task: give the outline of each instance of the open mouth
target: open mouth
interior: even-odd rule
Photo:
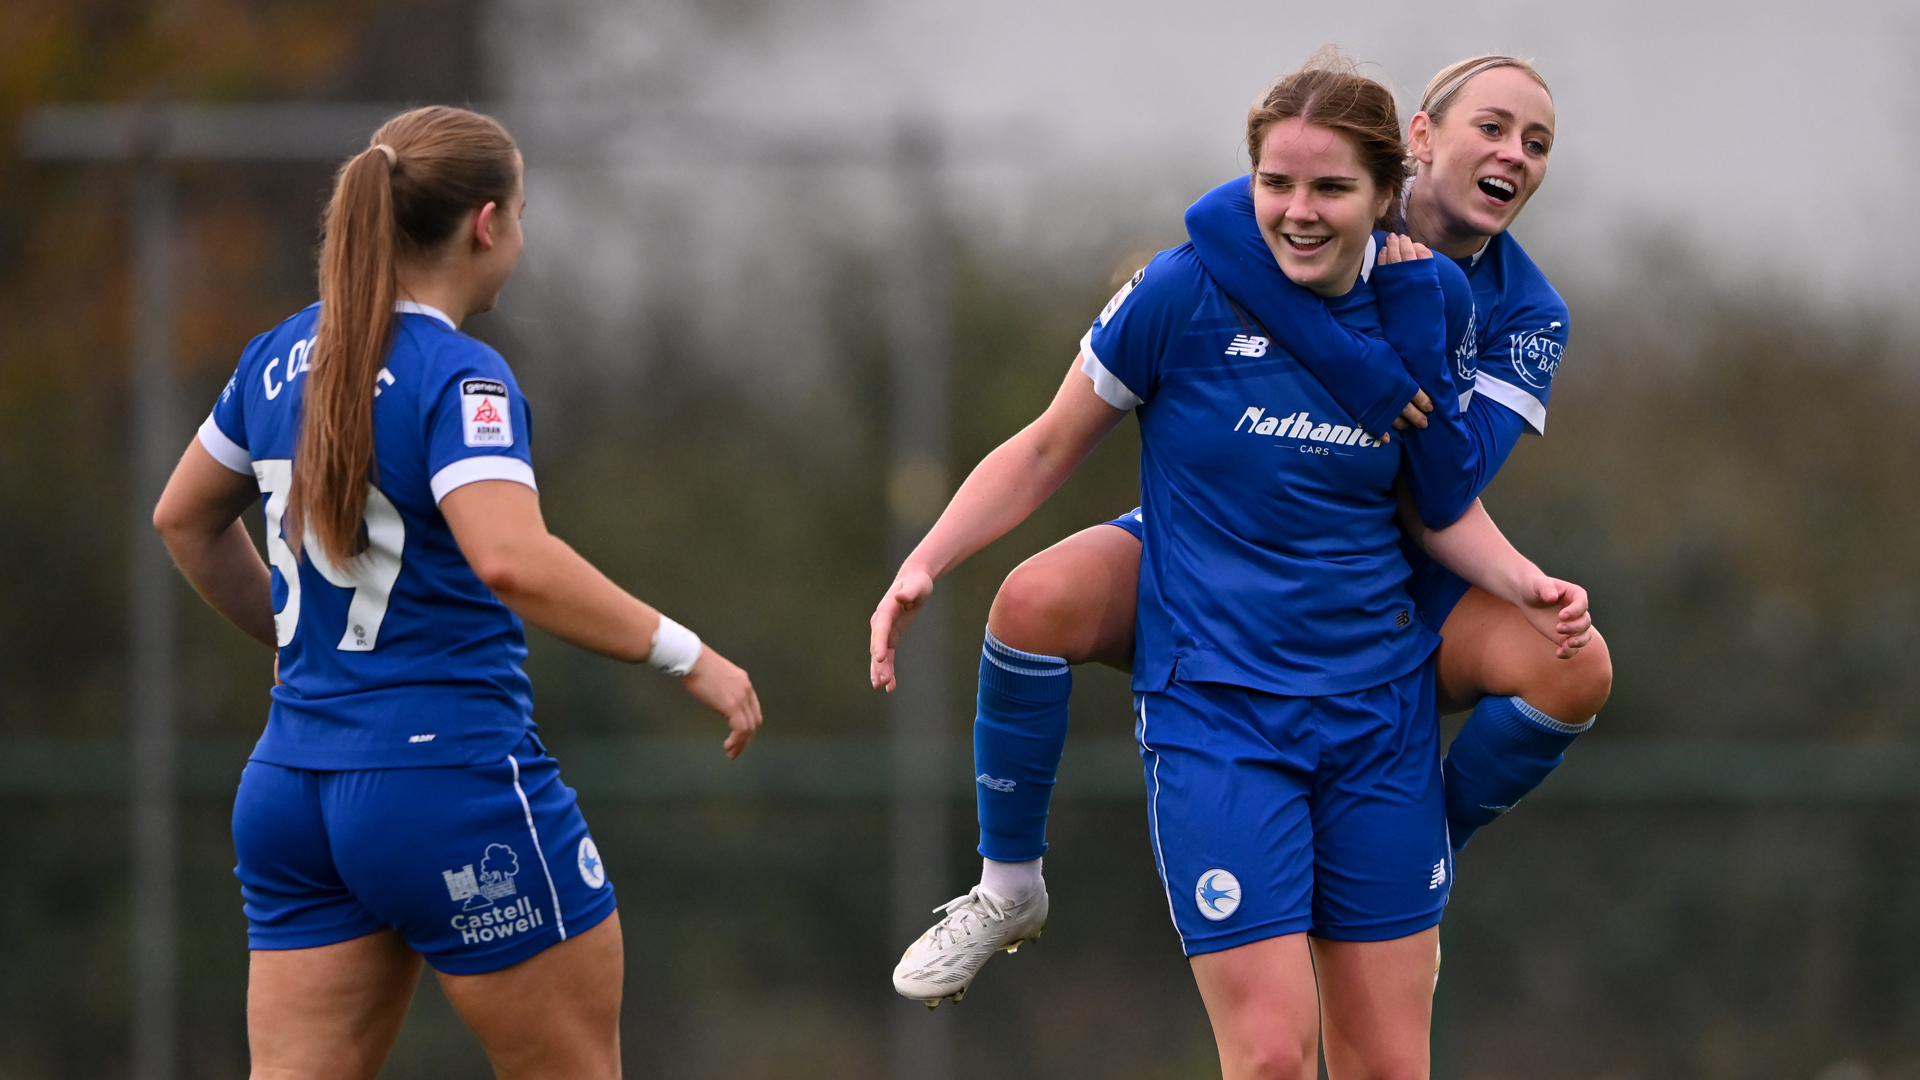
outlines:
[[[1332,237],[1328,236],[1310,236],[1283,233],[1282,235],[1291,248],[1303,253],[1311,252],[1326,244]]]
[[[1509,202],[1515,197],[1517,190],[1511,182],[1499,177],[1483,177],[1477,181],[1477,185],[1482,192],[1495,201],[1502,204]]]

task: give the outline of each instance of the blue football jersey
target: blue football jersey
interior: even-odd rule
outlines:
[[[1569,338],[1569,311],[1564,301],[1510,233],[1504,232],[1492,237],[1480,252],[1468,259],[1455,260],[1466,272],[1482,320],[1477,352],[1470,358],[1462,357],[1456,376],[1470,381],[1477,393],[1515,412],[1535,434],[1543,434],[1552,383]]]
[[[1141,691],[1162,691],[1172,679],[1233,684],[1290,696],[1335,695],[1376,686],[1413,671],[1439,642],[1413,615],[1393,491],[1407,439],[1382,444],[1365,434],[1302,363],[1254,331],[1205,270],[1190,244],[1161,253],[1109,302],[1081,343],[1084,370],[1105,402],[1136,411],[1142,432],[1141,487],[1148,528],[1143,545],[1133,687]],[[1379,319],[1370,285],[1364,280],[1346,295],[1326,302],[1341,323],[1378,337]]]
[[[473,764],[500,759],[531,730],[532,690],[521,666],[527,652],[521,623],[473,573],[438,508],[439,499],[459,486],[479,480],[504,479],[535,486],[529,451],[529,410],[505,361],[490,347],[460,333],[443,313],[402,303],[393,348],[378,376],[373,406],[376,482],[369,486],[364,521],[368,549],[351,561],[336,565],[309,534],[297,555],[282,531],[308,363],[319,313],[317,303],[250,342],[198,439],[221,465],[255,477],[263,499],[282,685],[274,689],[268,724],[251,758],[285,767],[328,770]]]

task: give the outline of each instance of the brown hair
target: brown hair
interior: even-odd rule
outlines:
[[[1490,70],[1506,67],[1518,69],[1533,79],[1552,98],[1552,93],[1544,79],[1529,60],[1502,54],[1486,54],[1461,60],[1444,68],[1434,76],[1427,86],[1422,98],[1419,111],[1427,113],[1432,122],[1439,123],[1461,90],[1476,76]]]
[[[343,564],[365,548],[361,524],[374,463],[372,408],[377,375],[390,349],[396,321],[397,260],[426,253],[450,240],[467,214],[489,202],[505,205],[518,183],[518,153],[510,136],[496,120],[464,109],[432,105],[395,116],[375,132],[367,148],[341,165],[324,219],[319,266],[320,315],[310,359],[286,518],[287,539],[296,553],[309,530],[331,560]]]
[[[1330,44],[1317,50],[1301,68],[1274,81],[1247,114],[1247,142],[1252,165],[1257,171],[1268,128],[1277,123],[1296,117],[1346,136],[1354,145],[1362,163],[1380,190],[1391,195],[1385,212],[1379,220],[1384,224],[1399,221],[1402,187],[1407,176],[1407,152],[1392,95],[1384,85],[1358,74],[1357,65]]]

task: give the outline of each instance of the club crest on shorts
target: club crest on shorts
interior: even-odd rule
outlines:
[[[585,884],[592,889],[599,889],[605,884],[606,878],[604,866],[597,852],[597,847],[591,837],[582,837],[577,850],[577,863],[580,874]]]
[[[1196,885],[1195,894],[1196,903],[1203,917],[1211,921],[1221,921],[1233,915],[1240,905],[1242,896],[1241,884],[1231,872],[1221,868],[1213,868],[1205,871],[1201,874]]]
[[[465,901],[461,910],[470,911],[493,906],[496,901],[518,894],[515,878],[519,870],[517,853],[507,844],[494,843],[487,846],[477,875],[473,864],[466,864],[460,871],[444,870],[443,875],[452,901]]]

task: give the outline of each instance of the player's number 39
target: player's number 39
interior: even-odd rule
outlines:
[[[353,590],[344,632],[337,648],[343,651],[373,651],[402,563],[405,535],[404,523],[395,505],[375,487],[369,484],[364,516],[369,548],[344,568],[334,564],[309,530],[303,541],[303,550],[321,576],[334,586]],[[291,459],[256,460],[252,465],[260,488],[267,496],[264,513],[269,562],[279,573],[287,589],[285,603],[275,615],[277,645],[283,648],[290,644],[297,632],[301,607],[301,589],[298,560],[281,532],[291,481]]]

